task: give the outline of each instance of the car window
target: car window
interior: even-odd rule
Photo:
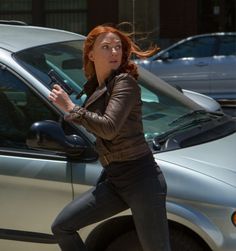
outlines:
[[[217,55],[223,55],[227,56],[232,55],[236,55],[236,36],[222,36],[221,38],[220,36],[219,45],[219,49]]]
[[[78,40],[76,41],[70,41],[59,43],[49,44],[42,46],[28,49],[20,52],[14,55],[14,56],[19,63],[29,71],[44,84],[49,87],[51,82],[48,76],[48,72],[52,69],[62,78],[71,88],[78,92],[80,92],[86,80],[82,68],[83,41]]]
[[[34,122],[47,119],[56,120],[59,118],[40,98],[36,96],[26,84],[20,79],[9,71],[5,69],[0,69],[0,147],[7,147],[20,149],[27,148],[26,143],[27,132],[28,132],[30,127]]]
[[[215,39],[214,37],[200,37],[202,38],[198,38],[187,41],[176,46],[168,51],[169,52],[169,56],[171,59],[186,58],[196,58],[209,57],[213,55]]]
[[[142,80],[139,80],[139,84],[141,88],[141,97],[143,105],[142,106],[142,116],[145,136],[147,140],[153,139],[154,136],[162,134],[169,130],[173,129],[171,122],[180,116],[187,113],[190,109],[176,100],[171,96],[169,96],[159,90],[158,92],[151,89],[151,87],[148,87],[146,81]]]
[[[68,84],[73,89],[79,92],[86,81],[82,68],[82,62],[83,40],[78,40],[76,41],[68,41],[59,43],[55,43],[32,48],[19,52],[14,55],[15,59],[33,75],[41,81],[45,86],[49,87],[50,83],[50,80],[47,74],[50,69],[54,69]],[[174,93],[166,92],[164,87],[163,91],[156,87],[155,82],[159,81],[151,74],[150,78],[146,76],[144,79],[140,77],[139,82],[141,86],[143,105],[143,116],[144,130],[148,138],[154,137],[152,135],[161,134],[174,128],[168,124],[172,121],[190,111],[193,107],[186,106],[186,103],[175,97]],[[86,97],[83,95],[81,99],[75,100],[76,95],[72,94],[71,97],[74,102],[81,105]]]

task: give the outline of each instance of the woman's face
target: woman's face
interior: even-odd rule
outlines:
[[[94,62],[95,69],[97,74],[101,74],[105,76],[106,77],[110,74],[111,70],[115,70],[118,69],[121,64],[122,58],[122,45],[121,40],[118,35],[110,32],[108,33],[104,33],[99,35],[95,41],[93,48],[89,53],[89,59]]]

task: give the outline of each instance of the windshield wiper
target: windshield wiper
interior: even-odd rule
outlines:
[[[152,142],[153,144],[153,149],[159,151],[160,151],[164,145],[164,149],[173,149],[177,147],[184,147],[189,146],[194,144],[198,144],[220,138],[229,134],[236,131],[235,127],[236,123],[236,120],[233,120],[229,115],[220,114],[221,116],[220,118],[212,117],[205,118],[201,118],[193,120],[189,123],[182,124],[160,135],[155,136]],[[214,114],[219,115],[218,113],[212,113]],[[204,122],[204,126],[202,123],[200,122]],[[168,142],[168,144],[165,143]]]
[[[165,132],[165,133],[155,136],[152,141],[154,150],[160,150],[162,144],[172,135],[174,135],[184,131],[185,130],[190,128],[194,128],[198,127],[199,128],[203,128],[201,125],[202,122],[208,122],[213,119],[209,117],[207,118],[200,118],[189,121],[191,122],[185,123],[174,128]]]
[[[204,110],[195,110],[190,112],[189,112],[179,117],[168,124],[169,126],[174,124],[189,117],[196,115],[208,114],[208,112]]]

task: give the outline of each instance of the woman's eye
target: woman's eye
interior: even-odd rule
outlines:
[[[102,48],[105,49],[109,49],[109,46],[107,45],[103,45]]]
[[[122,48],[122,46],[121,45],[117,45],[113,47],[108,45],[102,45],[102,49],[107,50],[112,49],[110,50],[115,49],[117,51],[121,50]]]
[[[116,48],[116,50],[120,50],[122,48],[121,45],[117,45]]]

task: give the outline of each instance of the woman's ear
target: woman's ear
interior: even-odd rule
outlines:
[[[94,58],[93,51],[90,51],[88,55],[89,60],[94,61]]]

